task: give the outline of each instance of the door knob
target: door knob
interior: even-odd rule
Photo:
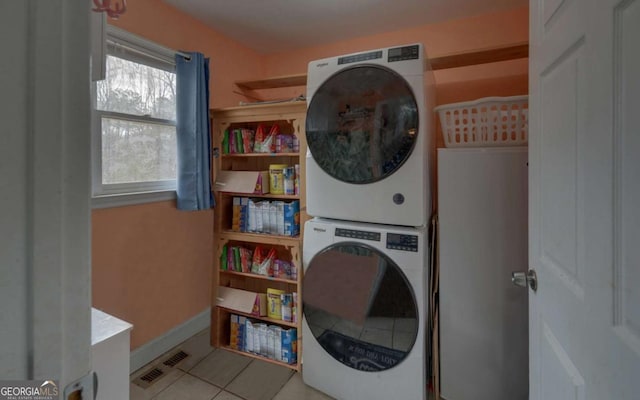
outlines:
[[[512,283],[517,286],[524,287],[526,288],[528,285],[535,293],[537,290],[537,276],[535,270],[532,269],[527,272],[512,272]]]

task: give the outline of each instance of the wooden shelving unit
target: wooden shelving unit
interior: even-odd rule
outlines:
[[[213,346],[288,367],[296,370],[300,370],[300,363],[290,364],[268,359],[259,355],[237,351],[229,347],[230,324],[229,317],[234,314],[287,328],[296,328],[298,359],[300,361],[302,345],[302,310],[301,301],[302,263],[301,254],[303,233],[302,228],[307,218],[304,177],[305,171],[306,138],[304,132],[306,113],[306,102],[293,102],[225,108],[211,110],[213,148],[222,149],[222,139],[224,131],[228,129],[243,128],[255,129],[260,122],[268,126],[277,124],[283,134],[294,134],[298,137],[300,148],[299,152],[291,153],[268,153],[222,154],[214,159],[213,178],[215,183],[216,171],[236,170],[241,171],[261,171],[268,170],[270,164],[300,164],[299,195],[264,194],[260,195],[217,191],[215,194],[217,202],[214,225],[215,254],[212,292],[211,341]],[[232,200],[234,196],[278,200],[300,200],[300,235],[294,237],[266,234],[231,231]],[[299,302],[296,314],[296,323],[264,317],[257,317],[249,314],[216,305],[218,286],[226,286],[264,294],[269,287],[291,293],[297,293]],[[289,261],[297,267],[297,279],[272,278],[256,274],[221,270],[220,265],[220,256],[225,245],[240,245],[251,248],[258,245],[276,249],[278,259]]]

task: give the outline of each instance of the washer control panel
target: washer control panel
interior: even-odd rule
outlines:
[[[388,62],[392,62],[410,60],[419,58],[419,45],[413,45],[409,46],[402,47],[392,48],[388,50]]]
[[[335,236],[350,238],[367,240],[380,242],[381,238],[381,234],[377,232],[374,232],[355,230],[339,228],[336,228],[335,232]]]
[[[387,233],[386,248],[390,249],[406,251],[417,252],[418,250],[418,236],[412,235],[405,235],[401,234]]]
[[[371,60],[378,59],[382,58],[382,51],[376,51],[372,52],[360,54],[348,56],[338,58],[338,65],[346,64]]]

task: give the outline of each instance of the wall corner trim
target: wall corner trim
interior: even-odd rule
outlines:
[[[134,372],[181,343],[210,326],[210,317],[211,309],[209,307],[192,318],[173,328],[152,340],[130,352],[130,373]]]

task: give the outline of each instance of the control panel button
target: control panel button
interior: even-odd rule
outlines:
[[[377,232],[362,231],[356,230],[352,230],[340,228],[336,228],[335,232],[335,236],[342,237],[367,240],[374,241],[381,241],[381,234]]]
[[[394,48],[388,50],[388,62],[404,61],[409,60],[415,59],[419,59],[419,45],[412,45],[414,46],[409,46]]]
[[[342,57],[338,58],[338,65],[346,64],[371,60],[378,59],[382,58],[382,51],[374,51],[374,52]]]
[[[386,247],[389,249],[416,252],[418,251],[418,237],[415,235],[407,235],[391,233],[388,233],[386,239]]]

